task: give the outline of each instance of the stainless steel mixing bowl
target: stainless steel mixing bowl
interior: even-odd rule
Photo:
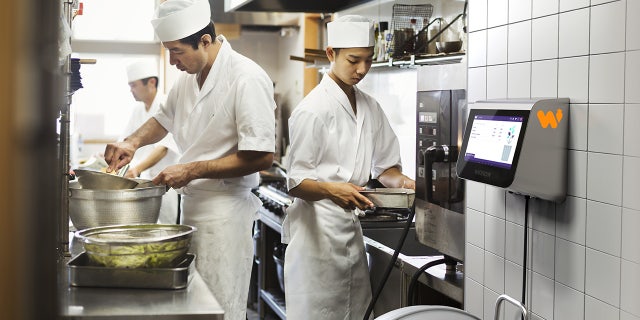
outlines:
[[[184,225],[136,224],[132,225],[120,225],[91,228],[75,232],[75,236],[82,242],[86,253],[92,263],[96,265],[117,268],[150,268],[165,267],[187,254],[195,227]]]
[[[81,185],[83,189],[104,190],[112,190],[131,189],[136,187],[138,183],[134,179],[130,179],[97,171],[79,169],[75,169],[74,172],[80,185]]]
[[[147,186],[133,189],[111,190],[94,190],[81,188],[77,180],[69,183],[69,216],[75,228],[79,230],[94,227],[124,224],[156,223],[159,215],[162,197],[166,192],[166,186],[150,186],[145,180],[137,179],[140,186]]]

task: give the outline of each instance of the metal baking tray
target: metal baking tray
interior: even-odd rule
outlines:
[[[147,289],[182,289],[187,287],[195,271],[195,255],[189,253],[174,266],[161,268],[118,268],[98,266],[92,265],[86,253],[84,252],[69,261],[67,264],[69,272],[69,282],[71,286],[90,287],[144,288]]]

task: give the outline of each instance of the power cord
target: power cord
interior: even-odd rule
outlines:
[[[521,303],[525,306],[526,296],[527,272],[528,241],[528,237],[529,205],[530,196],[526,195],[525,198],[525,218],[524,225],[524,245],[523,268],[523,272],[522,279],[523,277],[522,290],[522,294]],[[524,315],[521,319],[524,320]]]
[[[412,307],[415,303],[414,294],[415,286],[418,281],[418,279],[423,272],[427,269],[437,265],[445,263],[447,261],[446,257],[441,259],[438,259],[427,263],[418,269],[413,275],[410,282],[407,295],[408,305]]]

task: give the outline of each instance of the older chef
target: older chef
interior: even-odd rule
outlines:
[[[225,310],[225,319],[237,320],[245,319],[253,252],[251,225],[262,202],[250,192],[259,182],[258,171],[271,167],[275,145],[275,106],[272,82],[264,70],[251,60],[234,51],[222,35],[216,36],[208,1],[169,0],[160,4],[152,23],[158,37],[169,52],[170,63],[185,72],[179,77],[169,93],[166,103],[155,116],[122,142],[108,145],[104,155],[112,170],[119,168],[131,160],[136,149],[141,146],[157,142],[171,131],[182,154],[179,164],[167,167],[153,179],[154,183],[181,189],[183,204],[183,223],[197,227],[192,243],[192,249],[197,255],[196,261],[198,270],[211,290]]]
[[[289,121],[290,149],[288,176],[289,193],[296,197],[283,223],[283,242],[287,243],[284,275],[287,319],[362,319],[371,299],[371,289],[362,232],[355,208],[364,209],[373,205],[368,199],[359,193],[370,177],[377,178],[384,186],[415,188],[415,182],[402,174],[398,140],[376,100],[356,87],[371,67],[374,42],[373,25],[366,17],[348,15],[328,24],[328,46],[325,51],[332,66],[318,86],[311,91],[295,109]]]
[[[132,133],[150,118],[157,113],[161,105],[165,104],[166,97],[157,90],[159,81],[157,67],[154,63],[144,60],[139,60],[127,66],[126,70],[128,83],[134,99],[140,103],[135,104],[129,121],[123,132],[122,140]],[[160,142],[142,147],[137,150],[135,156],[131,161],[131,165],[126,173],[126,177],[133,178],[152,179],[166,167],[176,163],[179,157],[178,150],[171,134],[167,134]],[[175,190],[169,189],[163,197],[158,222],[162,223],[173,224],[177,223],[178,205],[178,195]]]

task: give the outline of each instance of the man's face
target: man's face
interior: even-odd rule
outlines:
[[[335,76],[336,76],[343,82],[348,85],[354,85],[360,82],[368,72],[371,66],[374,51],[373,47],[367,47],[363,48],[341,48],[336,55],[335,50],[332,56],[329,56],[330,61],[334,62],[331,70]]]
[[[175,65],[180,71],[184,71],[190,74],[195,74],[201,71],[207,62],[207,55],[202,43],[201,41],[198,45],[198,49],[194,49],[191,45],[182,43],[178,40],[175,41],[163,42],[163,45],[169,50],[170,60],[169,59],[171,65]]]
[[[142,80],[134,80],[136,81],[129,82],[130,90],[133,96],[136,101],[145,101],[148,96],[150,91],[150,87],[148,86],[153,86],[152,81],[147,81],[147,84],[145,85]]]

